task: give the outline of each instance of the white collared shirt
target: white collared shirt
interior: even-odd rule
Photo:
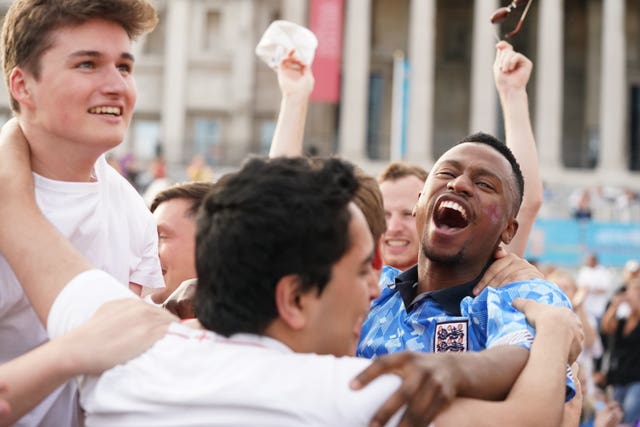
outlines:
[[[400,384],[400,379],[392,374],[381,377],[360,391],[354,391],[349,388],[350,381],[371,362],[366,359],[295,353],[281,342],[262,336],[238,334],[226,339],[209,331],[197,330],[176,323],[171,326],[167,335],[141,356],[108,371],[98,378],[86,377],[80,381],[81,403],[87,414],[87,427],[123,427],[172,426],[176,427],[215,426],[367,426],[376,411]],[[87,320],[101,303],[126,296],[123,287],[109,286],[110,277],[95,270],[78,276],[68,284],[55,301],[48,319],[50,335],[58,335]],[[397,414],[389,425],[396,425],[401,414]]]

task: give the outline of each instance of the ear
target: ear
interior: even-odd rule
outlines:
[[[9,90],[12,96],[20,105],[24,105],[31,108],[33,104],[32,95],[29,85],[29,79],[25,71],[19,67],[15,67],[12,71],[9,77]]]
[[[501,234],[501,241],[505,244],[509,244],[515,235],[517,231],[519,226],[518,222],[514,217],[508,224],[505,228]]]
[[[281,278],[276,285],[275,292],[275,300],[276,306],[280,320],[294,330],[301,330],[306,324],[307,319],[304,300],[307,293],[311,293],[314,291],[303,293],[299,276],[291,274]]]

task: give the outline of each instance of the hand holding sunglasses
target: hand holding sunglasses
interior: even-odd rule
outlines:
[[[504,21],[510,13],[518,7],[526,2],[526,5],[520,18],[515,29],[505,35],[505,38],[509,38],[513,36],[518,33],[527,14],[531,4],[531,0],[513,0],[508,6],[502,7],[496,10],[493,14],[491,18],[491,23],[498,24]]]

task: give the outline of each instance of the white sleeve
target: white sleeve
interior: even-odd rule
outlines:
[[[113,277],[101,270],[94,269],[83,272],[72,279],[62,290],[52,304],[47,321],[47,329],[50,339],[64,334],[86,322],[102,304],[112,300],[127,298],[138,298],[130,290],[124,287]]]
[[[324,420],[323,425],[368,425],[376,412],[382,405],[401,384],[401,378],[392,374],[382,375],[360,390],[355,391],[350,388],[349,383],[354,377],[370,364],[372,360],[346,357],[337,359],[332,373],[327,373],[322,381],[316,382],[316,387],[327,387],[323,394],[334,397],[326,400],[331,403],[327,409],[326,413],[333,413],[337,418]],[[401,407],[385,426],[397,426],[406,407]]]
[[[138,284],[147,288],[158,289],[164,288],[165,285],[158,254],[158,243],[157,228],[155,220],[151,214],[149,213],[141,240],[141,252],[135,254],[132,258],[137,263],[131,266],[130,282]]]

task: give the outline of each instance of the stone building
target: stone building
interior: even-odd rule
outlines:
[[[514,28],[521,9],[500,28],[488,23],[493,11],[508,2],[496,0],[154,0],[160,14],[160,26],[135,45],[138,104],[128,137],[117,153],[133,152],[142,163],[162,152],[172,171],[179,171],[194,154],[203,154],[212,165],[235,167],[249,153],[265,153],[274,128],[280,100],[275,75],[254,54],[255,45],[271,20],[286,19],[306,25],[329,5],[337,16],[325,17],[324,22],[341,22],[338,49],[342,59],[339,70],[340,97],[333,102],[313,102],[309,110],[305,147],[321,154],[338,153],[376,173],[392,158],[403,158],[430,168],[434,159],[460,137],[477,130],[503,135],[501,115],[492,79],[492,66],[496,37]],[[636,0],[534,0],[520,33],[513,38],[514,46],[534,60],[534,73],[528,89],[543,178],[549,183],[571,186],[607,184],[640,189],[640,3]],[[394,58],[403,58],[408,71],[404,84],[406,98],[394,104]],[[10,116],[6,96],[0,98],[0,115]],[[391,142],[400,129],[402,144],[398,151]],[[10,1],[0,0],[0,5],[5,11]]]

